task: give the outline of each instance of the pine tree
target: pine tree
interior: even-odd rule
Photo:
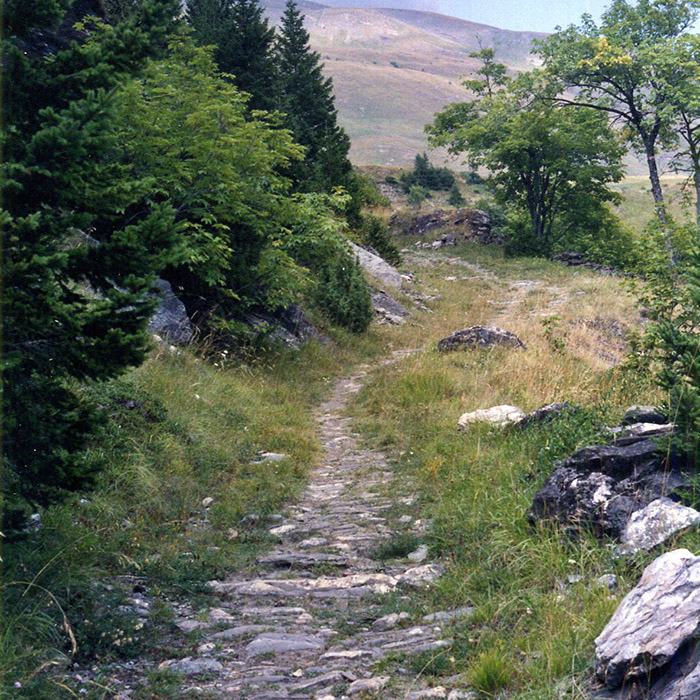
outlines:
[[[193,30],[193,34],[196,41],[200,46],[218,46],[223,37],[223,29],[231,22],[231,8],[229,0],[188,0],[185,11],[186,20]]]
[[[272,54],[274,38],[274,29],[270,27],[258,0],[187,0],[186,18],[194,30],[194,37],[199,45],[216,45],[215,60],[220,71],[232,75],[236,87],[250,95],[249,108],[253,110],[272,110],[275,106],[274,90],[275,82],[275,67]]]
[[[295,169],[294,178],[299,189],[310,191],[327,191],[338,185],[347,185],[351,174],[351,167],[348,157],[350,142],[345,132],[338,124],[333,92],[332,79],[323,76],[319,53],[310,50],[309,35],[304,26],[304,18],[293,0],[288,0],[275,46],[275,55],[278,75],[276,92],[278,96],[277,108],[286,114],[286,126],[291,129],[296,141],[307,149],[306,161],[301,168]]]
[[[459,207],[463,206],[466,202],[458,186],[456,181],[453,183],[449,193],[448,200],[448,204],[455,207]]]
[[[99,29],[87,20],[85,29],[73,27],[78,17],[66,1],[37,0],[28,14],[23,3],[6,3],[2,51],[6,72],[2,93],[5,117],[2,207],[3,287],[2,350],[3,382],[3,461],[4,515],[11,520],[27,503],[46,504],[68,489],[81,488],[89,476],[77,454],[92,427],[92,415],[71,387],[76,380],[109,378],[142,360],[149,340],[144,327],[154,302],[147,294],[158,271],[173,260],[174,243],[171,208],[151,198],[153,183],[130,175],[127,165],[120,163],[112,86],[141,67],[147,57],[162,48],[178,9],[178,2],[152,0],[142,3],[130,19],[117,26]]]

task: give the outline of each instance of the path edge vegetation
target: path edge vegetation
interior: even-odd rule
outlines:
[[[378,195],[349,168],[347,144],[336,125],[329,84],[322,77],[290,2],[286,23],[305,55],[337,158],[334,168],[307,159],[315,144],[303,142],[305,115],[259,112],[254,87],[247,96],[225,70],[221,52],[196,46],[169,0],[108,2],[109,21],[86,19],[56,32],[65,15],[70,18],[71,2],[42,0],[27,13],[22,3],[6,2],[3,47],[12,77],[3,81],[3,487],[6,530],[3,633],[0,639],[5,697],[41,697],[58,677],[45,672],[72,658],[74,637],[104,660],[138,654],[145,643],[136,630],[119,627],[119,621],[105,613],[124,602],[124,591],[101,589],[98,571],[152,572],[174,590],[197,596],[203,576],[239,564],[266,542],[258,530],[238,532],[237,525],[255,503],[258,519],[282,504],[282,490],[301,487],[306,469],[314,462],[313,436],[308,432],[308,407],[328,378],[361,357],[376,356],[381,335],[370,330],[366,286],[348,258],[346,236],[371,237],[390,247],[384,228],[361,209]],[[604,70],[634,67],[649,89],[666,91],[668,111],[644,113],[658,139],[673,144],[684,138],[695,179],[695,98],[688,90],[698,68],[693,40],[683,33],[700,6],[694,0],[643,0],[634,12],[624,0],[615,0],[597,28],[587,19],[542,45],[545,73],[506,82],[492,55],[482,51],[481,85],[468,86],[480,100],[448,108],[433,126],[433,138],[452,144],[456,153],[472,148],[471,165],[490,164],[498,195],[511,198],[514,252],[551,253],[547,215],[508,182],[509,168],[521,166],[488,160],[494,148],[471,128],[492,110],[508,110],[515,120],[534,108],[540,116],[563,107],[562,86],[583,88],[593,101],[608,79]],[[696,230],[673,225],[655,189],[658,225],[650,231],[642,252],[647,284],[642,296],[650,309],[650,330],[639,344],[639,366],[654,370],[673,411],[681,411],[681,441],[696,450],[700,419],[697,331],[700,254]],[[300,354],[241,355],[238,342],[243,311],[276,308],[294,300],[315,298],[318,322],[342,342],[337,351],[311,345]],[[174,353],[135,369],[153,349],[144,326],[157,300],[147,293],[159,273],[179,283],[210,340],[206,358]],[[156,82],[189,67],[212,89],[192,132],[158,133],[157,98],[172,98],[174,82]],[[598,189],[588,203],[600,238],[602,220],[614,248],[611,255],[629,253],[629,238],[603,204],[615,199],[603,185],[616,180],[613,147]],[[474,649],[480,668],[467,669],[474,684],[487,694],[509,685],[501,672],[512,659],[494,642]],[[281,489],[269,494],[260,485],[251,465],[257,449],[290,449],[291,459],[262,480]],[[644,67],[671,44],[685,70],[682,82],[672,82],[661,64],[649,88]],[[197,522],[217,522],[217,529],[236,532],[229,550],[209,541]],[[206,405],[216,450],[189,411]],[[438,521],[435,553],[452,556],[448,527]],[[226,174],[206,169],[213,147],[225,147]],[[321,309],[344,292],[358,289],[353,307]],[[658,37],[658,9],[666,6],[673,19],[660,34],[667,45],[646,40]],[[159,380],[178,388],[185,406],[170,405],[172,391],[154,388]],[[229,445],[221,435],[233,425],[251,436]],[[182,567],[177,560],[197,541],[201,558]],[[265,29],[255,0],[240,0],[259,28]],[[287,371],[288,397],[265,381]],[[158,172],[156,151],[172,155],[170,172]],[[596,123],[597,117],[571,111],[574,122]],[[567,106],[609,111],[605,101]],[[119,112],[119,99],[131,94],[133,110]],[[39,526],[39,547],[22,549]],[[442,468],[427,461],[420,467],[438,477]],[[68,609],[80,612],[77,623],[63,617]],[[650,151],[640,124],[636,138]],[[158,495],[165,488],[172,496],[166,505]],[[170,537],[181,542],[157,552]],[[582,56],[569,66],[573,46]],[[85,495],[86,486],[97,485],[96,496]],[[138,133],[143,142],[124,147]],[[583,202],[587,192],[567,193]],[[41,644],[27,643],[28,635],[44,640]],[[272,35],[262,33],[273,54]],[[232,473],[236,489],[221,474]]]

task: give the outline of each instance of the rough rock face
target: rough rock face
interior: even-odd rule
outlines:
[[[252,333],[262,334],[291,348],[298,348],[300,344],[312,339],[322,343],[332,343],[331,339],[321,333],[311,324],[301,308],[294,303],[274,315],[261,312],[247,315],[245,321],[251,328]]]
[[[563,252],[554,256],[553,259],[569,266],[580,267],[584,267],[612,275],[618,274],[617,271],[610,267],[588,261],[583,254],[575,252]]]
[[[361,266],[365,272],[383,284],[399,291],[402,285],[402,277],[398,270],[384,260],[374,252],[350,242],[351,250],[357,257]]]
[[[669,464],[653,439],[671,433],[672,426],[637,424],[619,430],[617,439],[610,445],[585,447],[559,463],[534,498],[529,517],[532,522],[543,520],[555,521],[572,532],[586,527],[599,536],[605,535],[621,538],[633,513],[640,510],[656,499],[668,495],[687,483],[674,460]]]
[[[620,424],[623,426],[639,423],[656,424],[668,424],[668,418],[654,406],[636,405],[628,408],[622,419]]]
[[[541,407],[527,415],[523,419],[516,424],[519,429],[525,429],[535,425],[540,425],[551,421],[565,415],[570,415],[578,411],[579,408],[568,402],[555,402]]]
[[[509,405],[500,405],[485,409],[481,409],[463,414],[458,421],[458,428],[461,432],[467,430],[469,426],[478,423],[487,423],[499,427],[503,427],[510,424],[518,423],[525,418],[525,414],[523,410],[518,407]]]
[[[496,345],[502,345],[524,349],[526,347],[517,336],[509,331],[493,326],[482,326],[478,325],[466,329],[454,332],[449,336],[438,341],[437,345],[437,349],[441,351],[448,351],[475,346],[484,348]]]
[[[673,501],[668,498],[664,497],[653,501],[644,508],[633,513],[629,520],[621,537],[623,544],[619,549],[619,554],[633,554],[639,551],[647,551],[674,535],[700,523],[700,513],[694,509]]]
[[[162,299],[161,303],[150,320],[148,327],[149,331],[174,344],[186,344],[192,340],[194,333],[192,325],[186,311],[185,305],[175,295],[169,282],[159,278],[153,286],[159,293]]]
[[[405,323],[405,318],[410,315],[409,311],[393,298],[382,291],[378,290],[372,290],[371,294],[372,298],[372,306],[379,318],[380,323],[399,325]]]
[[[596,640],[596,674],[611,689],[637,684],[643,687],[650,685],[649,678],[653,680],[652,692],[640,692],[638,696],[654,700],[673,700],[697,698],[700,690],[700,668],[697,664],[697,654],[690,648],[697,639],[700,626],[700,559],[684,548],[662,555],[646,568],[638,585],[626,596],[601,634]]]
[[[389,219],[389,226],[392,233],[399,235],[425,235],[438,230],[444,230],[458,239],[475,239],[482,243],[503,243],[503,238],[492,233],[492,224],[490,218],[486,212],[475,209],[461,209],[454,212],[448,212],[438,209],[429,213],[416,216],[407,222],[403,221],[396,214]]]

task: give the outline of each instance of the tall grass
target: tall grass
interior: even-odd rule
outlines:
[[[532,699],[581,697],[591,656],[591,641],[639,570],[615,562],[601,543],[583,538],[575,544],[556,531],[532,529],[525,518],[532,497],[555,461],[594,436],[602,424],[616,420],[630,403],[655,403],[658,397],[642,380],[614,365],[625,346],[615,329],[634,330],[642,321],[619,281],[540,260],[508,260],[498,251],[466,244],[422,260],[406,256],[406,266],[415,270],[419,290],[433,297],[432,313],[415,311],[403,327],[375,327],[362,339],[340,334],[334,348],[311,344],[302,350],[243,360],[155,351],[147,363],[118,382],[84,388],[104,410],[104,432],[90,445],[87,457],[104,467],[96,490],[41,513],[41,527],[4,545],[3,625],[0,634],[0,699],[37,700],[83,697],[101,700],[115,695],[109,676],[83,670],[136,658],[148,659],[176,653],[171,637],[174,602],[183,599],[196,608],[210,603],[204,582],[241,570],[271,543],[268,518],[299,492],[319,455],[312,410],[337,377],[358,363],[393,349],[412,348],[422,352],[373,372],[353,409],[359,430],[395,455],[398,473],[416,486],[431,522],[430,545],[451,567],[421,603],[433,609],[469,604],[477,608],[474,617],[455,622],[449,663],[430,663],[431,672],[460,670],[485,695]],[[523,432],[499,432],[480,427],[459,435],[455,423],[462,412],[509,402],[529,411],[557,399],[581,405],[582,411],[557,423]],[[519,334],[528,349],[437,353],[436,341],[454,330],[491,322]],[[167,675],[154,674],[134,697],[167,700],[177,699],[177,682]],[[614,597],[595,583],[597,576],[613,571],[621,583]],[[136,593],[153,601],[147,619],[134,610]],[[254,463],[259,450],[285,453],[283,461]]]
[[[96,489],[42,512],[39,530],[12,538],[4,547],[3,617],[0,621],[0,698],[43,700],[79,697],[112,698],[116,692],[109,678],[85,669],[138,657],[147,658],[169,643],[173,601],[182,598],[195,607],[208,604],[205,582],[240,570],[271,542],[268,517],[297,495],[319,455],[312,410],[335,376],[356,362],[382,350],[375,333],[358,340],[342,335],[334,348],[310,344],[298,353],[284,351],[245,361],[156,349],[148,361],[121,380],[82,388],[103,410],[105,424],[88,449],[85,458],[103,466]],[[174,685],[156,673],[142,697],[175,699]],[[148,619],[134,610],[134,590],[153,601]],[[282,461],[255,462],[257,452],[263,450],[286,454]]]
[[[449,564],[448,573],[434,586],[425,603],[434,609],[472,605],[476,614],[451,628],[455,666],[482,696],[536,700],[586,697],[594,640],[638,573],[638,564],[627,565],[614,560],[607,545],[583,535],[577,541],[551,527],[533,527],[526,518],[533,497],[556,462],[582,445],[599,441],[602,426],[618,421],[628,404],[657,402],[659,396],[643,377],[635,376],[616,364],[624,354],[625,339],[617,330],[638,328],[641,321],[630,296],[615,278],[606,278],[543,261],[506,259],[483,248],[464,246],[448,256],[463,256],[483,269],[460,268],[457,262],[436,262],[419,269],[420,280],[443,296],[429,323],[399,330],[405,344],[424,347],[423,352],[376,372],[360,394],[353,410],[358,429],[394,453],[399,471],[412,479],[431,525],[428,536],[431,550]],[[571,401],[581,410],[549,424],[521,431],[475,426],[463,435],[455,429],[460,413],[504,403],[515,404],[528,411],[554,401]],[[446,333],[478,323],[493,323],[518,334],[528,349],[472,349],[445,354],[435,351],[435,342]],[[618,576],[619,590],[612,595],[596,579],[611,571]],[[556,315],[555,322],[541,322]]]

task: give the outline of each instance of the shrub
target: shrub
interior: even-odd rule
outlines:
[[[414,169],[403,174],[400,179],[403,186],[406,192],[410,192],[411,188],[417,185],[429,190],[449,190],[455,182],[454,175],[446,168],[438,168],[432,165],[429,161],[428,157],[425,153],[416,155],[414,162]]]
[[[429,191],[422,186],[418,185],[414,185],[409,188],[408,194],[408,203],[414,206],[419,207],[424,200],[431,197]]]
[[[373,313],[371,295],[358,260],[348,254],[338,254],[322,264],[318,273],[318,284],[315,295],[317,303],[326,310],[333,321],[355,333],[362,333],[367,329],[372,319]]]
[[[401,263],[401,256],[398,248],[392,239],[385,222],[379,217],[372,215],[367,215],[363,217],[363,223],[360,232],[362,243],[373,248],[387,261],[395,265]]]
[[[450,190],[448,198],[448,204],[452,206],[457,207],[461,206],[465,204],[465,200],[463,196],[460,191],[456,182],[454,182]]]
[[[475,170],[471,170],[462,174],[466,183],[472,185],[476,185],[483,184],[485,181],[483,177]]]
[[[649,323],[647,327],[642,352],[653,363],[657,382],[668,394],[668,412],[677,427],[673,445],[691,459],[696,460],[700,443],[700,333],[700,247],[696,242],[685,254],[686,258],[683,267],[670,268],[666,265],[661,266],[655,274],[650,275],[640,300],[648,309]]]

